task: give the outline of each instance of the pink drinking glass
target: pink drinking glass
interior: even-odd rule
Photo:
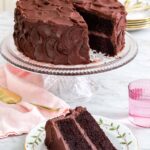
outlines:
[[[129,91],[129,116],[131,121],[135,124],[142,127],[150,127],[150,79],[140,79],[142,80],[137,80],[130,83],[128,87]]]

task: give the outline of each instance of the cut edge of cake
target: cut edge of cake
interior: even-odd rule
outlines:
[[[122,51],[125,45],[125,37],[126,21],[126,17],[127,13],[124,6],[117,0],[87,0],[89,1],[83,0],[73,0],[74,5],[79,13],[83,17],[87,24],[89,29],[89,39],[90,47],[98,52],[101,52],[109,56],[113,56],[117,55],[120,51]]]

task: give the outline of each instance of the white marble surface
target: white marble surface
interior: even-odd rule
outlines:
[[[90,98],[91,100],[87,103],[80,103],[75,105],[82,105],[87,107],[90,112],[94,115],[102,115],[109,118],[116,119],[122,122],[128,126],[130,128],[137,138],[141,150],[150,150],[150,144],[149,139],[150,133],[150,129],[146,129],[134,126],[134,125],[129,122],[128,117],[128,91],[127,87],[130,81],[132,81],[136,79],[145,78],[150,78],[150,29],[145,29],[147,30],[143,30],[135,32],[130,32],[138,43],[139,47],[139,52],[136,58],[131,62],[123,67],[120,68],[112,71],[91,76],[91,77],[99,87],[98,91]],[[22,150],[24,149],[24,145],[25,135],[24,136],[12,137],[1,140],[0,141],[0,150]],[[0,16],[0,40],[2,40],[6,34],[13,30],[12,29],[13,22],[13,18],[10,14],[6,13],[5,13],[1,15]],[[0,56],[0,63],[4,63],[3,59]],[[72,107],[76,106],[72,104]]]

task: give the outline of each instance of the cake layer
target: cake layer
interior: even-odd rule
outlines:
[[[104,132],[100,128],[98,124],[95,120],[91,115],[89,112],[82,108],[78,108],[77,110],[79,113],[76,118],[76,120],[79,124],[80,126],[85,132],[92,142],[96,146],[97,150],[116,150],[109,140],[106,136]]]
[[[78,12],[75,11],[72,3],[68,0],[19,0],[17,3],[17,7],[15,11],[15,20],[14,37],[15,43],[19,51],[20,51],[27,56],[37,61],[46,62],[54,64],[74,65],[79,64],[86,64],[90,62],[89,53],[88,32],[88,28],[85,22]]]
[[[116,40],[117,40],[117,45],[114,41],[113,37],[107,36],[105,34],[96,32],[90,32],[89,35],[90,47],[98,52],[101,52],[105,54],[110,56],[114,56],[118,54],[124,47],[125,43],[125,31],[121,31],[121,32],[118,36]]]
[[[79,107],[74,110],[70,110],[70,112],[64,116],[59,117],[48,121],[45,128],[46,130],[46,136],[45,143],[49,150],[64,150],[65,148],[68,150],[116,150],[112,144],[106,136],[95,120],[85,108]]]
[[[73,150],[92,150],[91,146],[88,143],[84,137],[81,133],[74,121],[73,119],[68,118],[68,119],[57,121],[57,124],[62,135],[64,139],[68,144],[70,149]]]
[[[117,54],[117,50],[116,52],[114,45],[113,47],[113,43],[109,37],[94,33],[89,33],[90,45],[90,46],[92,49],[98,51],[96,52],[101,52],[107,55],[112,56],[116,55]]]
[[[81,9],[82,8],[77,8],[77,10],[84,19],[88,25],[89,31],[93,31],[102,32],[106,34],[107,35],[112,35],[113,29],[113,20],[105,18],[102,17],[94,14],[89,11]]]

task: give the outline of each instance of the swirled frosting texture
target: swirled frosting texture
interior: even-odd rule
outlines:
[[[119,2],[117,1],[119,0],[73,0],[74,5],[81,8],[89,11],[95,13],[95,12],[100,15],[102,16],[103,14],[103,17],[107,17],[109,19],[115,18],[118,13],[125,14],[126,14],[124,6]]]
[[[78,12],[75,11],[72,3],[68,0],[19,0],[17,3],[17,7],[15,11],[15,22],[14,39],[18,49],[20,51],[27,56],[35,60],[45,62],[56,64],[72,65],[79,64],[84,64],[89,63],[89,52],[88,35],[88,31],[87,26],[85,22]]]

